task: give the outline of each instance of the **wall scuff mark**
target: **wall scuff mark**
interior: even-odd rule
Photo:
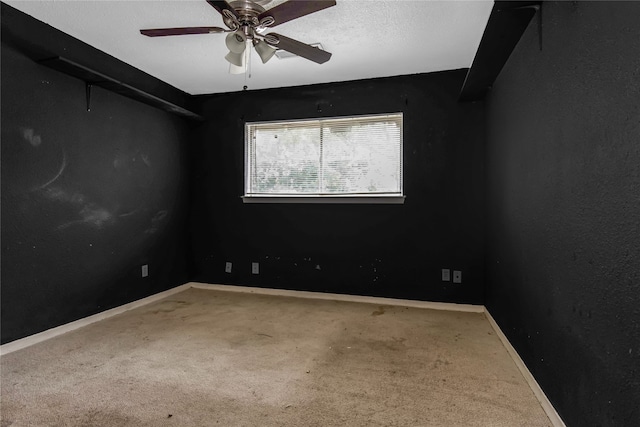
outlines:
[[[40,146],[42,142],[42,140],[41,136],[36,134],[34,130],[35,129],[27,128],[22,128],[22,135],[24,139],[28,142],[34,147]]]
[[[65,169],[67,165],[67,160],[66,155],[63,151],[63,154],[62,163],[59,170],[55,176],[51,179],[41,186],[40,185],[39,189],[44,189],[53,183],[61,176]]]
[[[59,202],[68,203],[79,208],[78,214],[80,218],[75,220],[69,221],[62,224],[57,227],[58,230],[62,230],[76,224],[85,224],[100,228],[109,223],[113,222],[113,216],[110,211],[92,202],[88,202],[83,194],[76,192],[70,192],[58,187],[51,187],[45,190],[44,195],[48,199]]]
[[[151,226],[144,231],[145,234],[153,234],[157,232],[166,216],[167,216],[168,212],[167,210],[159,210],[151,219]]]

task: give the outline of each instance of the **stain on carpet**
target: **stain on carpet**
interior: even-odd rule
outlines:
[[[374,316],[379,316],[385,314],[385,307],[381,306],[377,309],[378,310],[372,312],[371,315]]]

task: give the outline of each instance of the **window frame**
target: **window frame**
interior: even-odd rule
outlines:
[[[404,193],[404,112],[387,113],[310,118],[286,120],[278,120],[251,122],[244,122],[244,186],[242,199],[244,203],[328,203],[351,204],[403,204],[406,197]],[[291,123],[310,122],[322,122],[334,120],[384,118],[390,116],[400,116],[399,167],[400,172],[399,181],[399,193],[385,194],[362,193],[328,194],[311,193],[305,194],[252,194],[248,193],[251,178],[250,167],[250,126],[282,124],[284,126]]]

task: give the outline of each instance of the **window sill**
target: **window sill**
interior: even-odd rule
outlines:
[[[243,203],[279,204],[283,203],[288,204],[311,204],[315,203],[326,204],[404,204],[405,196],[317,196],[242,196]]]

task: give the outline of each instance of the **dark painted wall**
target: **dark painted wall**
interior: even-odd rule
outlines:
[[[194,256],[194,280],[207,282],[468,303],[482,303],[484,282],[484,160],[484,112],[482,103],[461,104],[456,101],[465,76],[465,69],[447,72],[282,89],[233,93],[201,98],[207,122],[197,130],[192,146],[195,162],[191,219],[191,238]],[[407,198],[404,205],[243,204],[244,122],[396,112],[404,112],[404,187]],[[442,267],[463,270],[463,284],[441,283]],[[260,262],[260,275],[251,275],[251,262]],[[225,261],[233,262],[233,273],[224,273]]]
[[[3,43],[1,60],[2,204],[1,338],[4,343],[182,284],[187,280],[186,261],[186,237],[187,182],[185,145],[189,130],[182,120],[156,109],[99,88],[93,88],[90,113],[86,111],[85,87],[83,82],[39,65]],[[141,264],[149,264],[149,278],[141,278]]]
[[[487,258],[487,306],[569,426],[640,426],[640,18],[640,2],[544,2],[543,7],[543,50],[539,48],[535,17],[496,82],[488,101],[488,149],[487,153],[489,248]]]

